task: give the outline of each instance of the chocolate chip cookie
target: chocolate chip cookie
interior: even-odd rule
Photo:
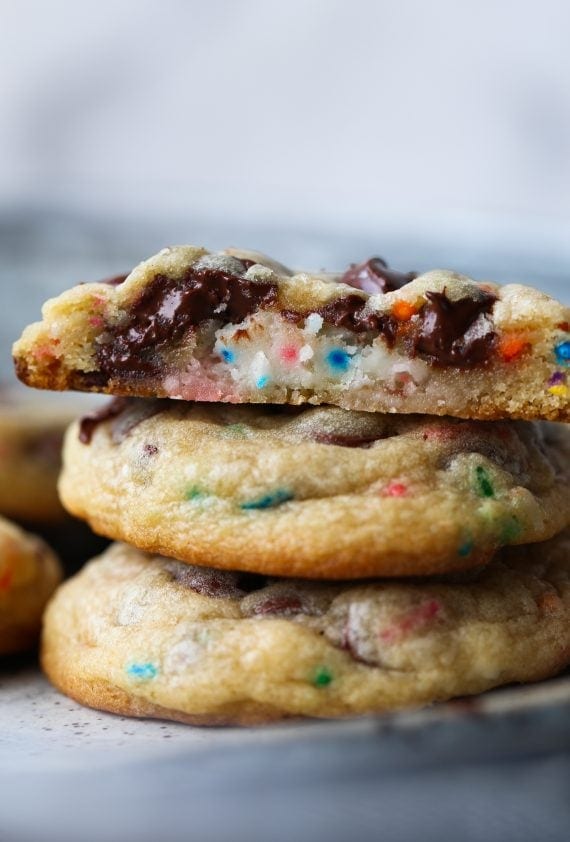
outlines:
[[[142,399],[119,399],[70,428],[66,440],[60,490],[64,506],[105,536],[191,563],[268,574],[332,579],[428,574],[474,567],[486,563],[501,546],[546,540],[570,523],[569,471],[570,433],[565,426],[523,422],[473,422],[454,419],[352,412],[335,407],[243,406]]]
[[[164,718],[209,725],[262,722],[292,716],[331,717],[385,711],[478,693],[503,684],[538,680],[559,673],[570,661],[570,540],[567,534],[548,543],[505,551],[477,575],[438,580],[346,583],[282,580],[196,567],[116,545],[60,589],[48,608],[44,628],[42,662],[48,677],[58,688],[83,704],[126,715]]]
[[[187,246],[166,249],[134,269],[128,277],[121,276],[106,283],[81,284],[44,305],[44,320],[26,329],[14,348],[17,373],[26,384],[42,388],[96,391],[117,395],[238,403],[333,404],[348,409],[376,412],[419,413],[479,419],[511,418],[569,420],[570,310],[532,287],[479,283],[454,272],[438,270],[419,275],[392,271],[377,257],[337,275],[295,274],[263,255],[235,250],[212,254],[202,248]]]

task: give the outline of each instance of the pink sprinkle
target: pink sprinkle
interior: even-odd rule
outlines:
[[[40,346],[34,351],[36,358],[40,359],[47,358],[52,358],[54,355],[53,349],[55,345],[59,344],[59,340],[55,340],[50,344],[45,344]]]
[[[297,361],[299,356],[299,352],[297,347],[293,345],[284,345],[280,350],[280,357],[283,362],[293,363]]]
[[[408,490],[406,485],[400,482],[392,481],[383,489],[382,494],[383,496],[394,497],[402,497],[406,495]]]
[[[418,631],[427,625],[440,614],[442,606],[437,600],[433,599],[420,605],[416,608],[401,617],[395,622],[382,630],[379,634],[380,639],[385,643],[391,644],[396,642],[413,632]]]
[[[89,323],[91,326],[98,327],[102,327],[104,323],[103,319],[102,318],[98,316],[94,316],[89,319]]]

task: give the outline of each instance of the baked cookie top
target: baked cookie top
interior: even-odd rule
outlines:
[[[570,394],[567,380],[570,357],[570,310],[538,290],[518,285],[481,284],[454,272],[435,270],[419,276],[392,271],[378,257],[351,268],[342,275],[295,273],[260,254],[232,249],[214,254],[192,245],[168,248],[136,267],[128,276],[77,286],[45,304],[42,322],[28,327],[13,348],[17,374],[27,385],[51,389],[74,389],[144,397],[174,397],[189,400],[255,403],[332,404],[355,410],[446,415],[479,419],[513,418],[570,420]]]
[[[61,578],[61,568],[55,555],[42,540],[22,530],[0,516],[0,655],[25,650],[35,643],[39,635],[43,610],[48,600]]]
[[[487,562],[500,546],[545,540],[570,523],[569,471],[570,433],[565,426],[519,422],[472,422],[455,419],[353,412],[334,407],[244,406],[117,398],[98,414],[72,426],[67,434],[60,491],[65,507],[107,537],[192,563],[270,574],[322,578],[417,575],[471,567]]]
[[[339,583],[275,579],[197,567],[143,553],[124,545],[116,545],[59,590],[46,615],[42,658],[48,677],[62,690],[85,704],[125,714],[155,716],[203,724],[244,723],[301,715],[326,717],[388,710],[476,693],[510,682],[537,680],[562,670],[570,661],[570,542],[567,534],[545,544],[509,550],[479,573],[442,580],[386,581]]]

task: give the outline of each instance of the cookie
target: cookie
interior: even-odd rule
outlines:
[[[478,693],[506,683],[535,681],[559,673],[570,661],[570,540],[567,534],[548,543],[505,552],[477,576],[447,581],[340,583],[274,579],[196,567],[143,553],[125,545],[115,545],[59,590],[46,613],[42,651],[43,668],[54,685],[83,704],[123,714],[173,719],[196,724],[254,723],[291,716],[332,717],[392,710]]]
[[[47,389],[97,391],[115,395],[238,403],[334,404],[347,409],[377,412],[420,413],[479,419],[512,418],[570,420],[570,310],[541,292],[519,285],[480,284],[458,273],[437,270],[418,276],[391,271],[379,257],[350,268],[344,275],[296,274],[256,253],[233,250],[212,254],[201,248],[186,246],[166,249],[135,268],[129,276],[78,286],[44,305],[44,321],[28,327],[13,349],[18,376],[29,385]]]
[[[267,574],[322,578],[416,575],[473,567],[487,562],[500,546],[546,540],[570,523],[570,431],[564,426],[521,422],[472,422],[455,419],[352,412],[334,407],[238,406],[141,399],[116,399],[100,412],[72,426],[66,437],[60,495],[69,512],[88,521],[96,533],[191,563]]]
[[[66,519],[65,511],[61,505],[57,492],[57,481],[61,466],[61,453],[64,431],[76,415],[68,409],[56,407],[51,403],[38,399],[32,400],[17,396],[8,391],[0,391],[0,513],[11,518],[33,524],[58,523]]]
[[[61,571],[58,560],[46,544],[37,537],[26,532],[0,517],[0,655],[23,651],[34,645],[39,635],[43,610],[49,598],[55,589],[61,578]]]

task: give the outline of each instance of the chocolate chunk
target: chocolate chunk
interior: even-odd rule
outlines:
[[[175,581],[199,594],[212,598],[241,599],[248,593],[263,587],[267,581],[265,577],[247,573],[196,566],[171,560],[165,567]]]
[[[94,431],[100,424],[117,416],[125,410],[129,403],[128,398],[114,398],[99,409],[81,418],[79,424],[79,439],[82,443],[87,445],[91,442]]]
[[[153,417],[166,409],[172,403],[167,399],[140,399],[132,398],[128,400],[124,409],[117,418],[112,422],[111,435],[113,443],[117,445],[121,444],[134,429],[144,421]]]
[[[389,268],[387,263],[381,257],[373,257],[362,264],[352,264],[342,277],[341,282],[371,294],[385,293],[394,291],[411,282],[419,275],[415,272],[403,273]]]
[[[298,323],[313,313],[320,315],[325,323],[350,330],[354,333],[362,333],[368,331],[377,332],[383,335],[390,347],[394,346],[398,328],[398,323],[392,316],[365,311],[367,300],[355,294],[351,294],[337,299],[328,303],[320,308],[304,313],[288,310],[283,310],[279,313],[285,320]]]
[[[415,352],[428,358],[434,365],[466,368],[486,363],[496,343],[496,334],[493,330],[491,322],[480,317],[491,313],[497,298],[492,294],[482,291],[478,298],[465,297],[452,302],[447,296],[445,292],[427,292],[426,296],[428,300],[420,312],[420,330],[414,341]]]
[[[99,368],[110,375],[119,372],[142,375],[160,372],[161,363],[158,354],[169,345],[179,343],[188,331],[211,319],[218,319],[224,323],[240,322],[261,307],[273,304],[277,297],[277,285],[269,281],[254,281],[226,269],[198,265],[189,267],[181,278],[170,278],[161,274],[157,275],[131,307],[130,313],[122,323],[109,329],[110,340],[99,345],[97,352]],[[235,261],[244,274],[246,268],[243,262]]]
[[[249,616],[254,616],[274,614],[283,615],[293,615],[303,612],[303,602],[299,597],[292,595],[273,595],[254,603],[249,612]]]

